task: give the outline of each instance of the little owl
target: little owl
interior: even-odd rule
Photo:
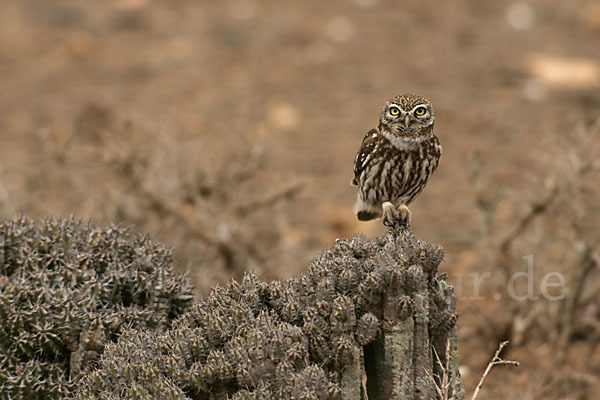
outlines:
[[[403,94],[393,98],[385,104],[377,127],[366,133],[354,162],[354,177],[352,184],[358,186],[358,195],[354,210],[359,220],[366,221],[384,216],[384,223],[401,217],[407,225],[410,221],[410,213],[406,206],[418,196],[425,186],[429,177],[436,169],[443,149],[434,133],[434,111],[430,102],[425,98],[411,94]]]

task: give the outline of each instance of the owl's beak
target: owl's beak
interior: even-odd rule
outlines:
[[[404,118],[404,124],[405,128],[408,128],[410,124],[410,114],[407,113]]]

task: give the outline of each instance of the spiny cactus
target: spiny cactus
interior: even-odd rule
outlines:
[[[103,398],[122,399],[137,398],[230,399],[360,399],[365,390],[361,384],[364,369],[368,377],[369,399],[435,398],[434,377],[442,373],[433,365],[435,351],[446,364],[457,367],[451,371],[454,398],[464,398],[455,351],[451,353],[451,363],[444,360],[447,340],[455,340],[456,317],[451,288],[445,281],[445,275],[436,272],[443,255],[442,248],[416,239],[406,228],[393,226],[388,233],[372,242],[360,234],[351,240],[341,238],[327,251],[311,262],[306,273],[285,281],[262,282],[255,274],[247,274],[241,282],[232,281],[223,287],[216,287],[209,296],[186,311],[168,330],[160,332],[127,331],[117,343],[107,345],[98,368],[81,381],[77,391],[77,399]],[[364,347],[364,368],[360,347]]]
[[[192,290],[186,278],[173,273],[170,250],[153,243],[146,237],[131,237],[125,229],[113,226],[103,230],[74,218],[49,220],[37,223],[25,217],[0,223],[0,398],[44,399],[61,398],[71,393],[76,377],[85,372],[87,367],[94,364],[106,344],[115,340],[125,328],[163,329],[170,320],[180,315],[193,299]]]

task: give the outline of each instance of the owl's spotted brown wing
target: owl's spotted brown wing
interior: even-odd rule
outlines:
[[[365,169],[369,162],[369,157],[372,153],[374,148],[379,140],[378,135],[376,129],[372,129],[366,133],[364,137],[360,148],[356,156],[354,163],[354,177],[352,181],[352,185],[358,185],[359,178],[363,170]]]

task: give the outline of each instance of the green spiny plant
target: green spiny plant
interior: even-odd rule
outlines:
[[[311,262],[306,273],[285,281],[264,282],[250,272],[240,282],[232,281],[222,287],[217,287],[204,299],[190,308],[165,331],[126,331],[116,343],[109,344],[100,360],[99,367],[81,380],[77,390],[77,399],[146,399],[163,398],[186,399],[359,399],[362,391],[361,346],[365,348],[365,358],[371,354],[382,355],[364,363],[372,386],[379,385],[383,390],[369,389],[369,399],[406,398],[386,392],[386,387],[397,386],[409,393],[419,393],[426,398],[434,398],[435,383],[426,373],[439,379],[433,360],[433,354],[450,355],[445,365],[451,365],[452,392],[457,400],[464,397],[457,368],[455,310],[451,288],[446,282],[446,276],[436,271],[443,257],[443,249],[414,238],[408,229],[392,227],[387,234],[371,242],[360,234],[352,240],[341,239],[330,249]],[[403,351],[405,371],[400,371],[387,354]],[[389,383],[403,372],[408,380],[398,383]],[[402,324],[411,328],[398,333],[396,328]],[[445,352],[450,339],[453,352]],[[394,376],[390,379],[385,378],[386,369]]]
[[[131,237],[126,229],[115,226],[103,229],[73,218],[47,220],[38,223],[23,217],[13,220],[0,222],[0,398],[61,398],[71,393],[75,380],[96,363],[106,344],[116,340],[124,329],[132,327],[153,330],[165,328],[169,321],[183,313],[194,298],[186,277],[173,273],[171,251],[153,243],[146,236]]]

